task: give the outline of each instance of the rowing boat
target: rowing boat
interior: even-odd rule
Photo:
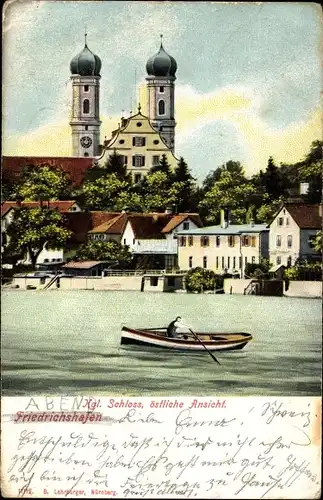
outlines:
[[[132,345],[164,348],[189,351],[197,351],[201,352],[205,350],[204,344],[209,351],[225,351],[241,349],[252,339],[252,334],[241,332],[222,333],[218,332],[214,333],[195,333],[202,342],[198,342],[193,335],[188,334],[184,334],[180,337],[174,338],[167,337],[167,328],[144,328],[136,329],[122,326],[121,345]]]

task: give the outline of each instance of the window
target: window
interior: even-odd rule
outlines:
[[[158,141],[157,139],[153,141],[154,146],[155,145],[158,145],[159,143],[159,139]]]
[[[230,235],[229,237],[228,235],[228,243],[229,247],[233,247],[235,243],[235,239],[234,236]]]
[[[186,246],[186,238],[185,236],[181,236],[179,242],[179,246]]]
[[[289,226],[289,219],[287,216],[286,221],[286,226]]]
[[[132,145],[138,147],[146,146],[145,145],[146,142],[145,137],[136,136],[134,137],[133,138]]]
[[[242,242],[241,240],[242,246],[250,246],[250,237],[247,235],[243,236],[242,237]]]
[[[123,243],[125,246],[126,244],[126,238],[124,238]]]
[[[123,154],[123,158],[124,166],[127,166],[128,162],[128,157],[124,155]]]
[[[220,245],[220,236],[216,236],[216,247],[219,247]]]
[[[141,174],[135,174],[134,180],[136,184],[137,183],[140,182],[141,178]]]
[[[219,258],[217,255],[216,260],[216,267],[218,270],[219,266]]]
[[[202,247],[206,247],[209,246],[209,237],[207,236],[202,236],[200,240],[200,243]]]
[[[124,144],[125,142],[125,140],[124,139],[120,139],[119,142],[119,144]]]
[[[164,86],[160,86],[159,88],[159,92],[162,93],[164,93]]]
[[[88,92],[89,90],[89,85],[84,85],[84,92]]]
[[[183,228],[184,230],[188,230],[189,228],[189,222],[184,222],[183,224]]]
[[[251,245],[252,247],[256,247],[256,236],[252,236],[251,239]]]
[[[49,260],[50,259],[46,258],[44,259],[44,263],[47,262],[49,262]]]
[[[242,257],[239,257],[239,269],[242,269]]]
[[[283,217],[279,217],[277,220],[277,225],[279,226],[283,226]]]
[[[142,123],[141,122],[137,122],[136,126],[137,124],[137,127],[141,127],[142,125]]]
[[[136,167],[141,167],[145,166],[145,156],[141,155],[133,155],[132,161],[132,165]]]
[[[88,152],[84,152],[84,157],[88,157],[89,155],[89,153]]]
[[[150,286],[157,286],[158,284],[158,277],[151,277],[150,280]]]
[[[292,263],[292,258],[290,255],[287,260],[287,267],[291,267]]]
[[[90,106],[89,99],[85,99],[83,102],[83,112],[84,114],[88,114],[90,109]]]
[[[160,160],[160,156],[158,155],[154,155],[152,158],[152,165],[155,166],[159,165]]]
[[[191,255],[189,258],[189,268],[192,268],[193,266],[193,258]]]
[[[188,246],[193,246],[193,236],[189,236],[188,239]]]
[[[158,104],[158,114],[161,115],[165,115],[165,102],[164,100],[160,100]]]
[[[276,259],[276,264],[279,265],[281,264],[281,256],[277,256]]]
[[[88,125],[85,125],[85,131],[88,131]]]
[[[248,261],[247,255],[245,258],[245,267],[247,265]]]
[[[287,238],[287,247],[290,248],[292,247],[292,235],[288,235]]]
[[[222,269],[226,268],[225,267],[225,259],[226,258],[222,257]]]
[[[45,284],[46,278],[47,277],[41,277],[40,280],[40,284]]]
[[[251,263],[254,264],[255,264],[255,256],[252,256],[252,258]]]
[[[230,256],[228,256],[228,263],[227,267],[230,268]]]
[[[134,245],[136,241],[134,237],[133,242]]]
[[[235,269],[236,265],[236,257],[233,257],[233,269]]]
[[[203,268],[207,268],[207,258],[205,255],[203,258]]]
[[[276,238],[276,247],[281,247],[281,235],[277,235]]]

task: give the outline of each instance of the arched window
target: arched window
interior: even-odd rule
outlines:
[[[88,114],[89,112],[90,105],[89,103],[89,99],[85,99],[83,102],[83,112],[84,114]]]
[[[165,102],[164,100],[160,100],[158,104],[158,114],[161,115],[165,115]]]

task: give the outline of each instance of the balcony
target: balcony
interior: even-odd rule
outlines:
[[[141,240],[136,240],[135,244],[131,247],[134,254],[170,254],[177,255],[177,240],[151,239],[139,239]]]

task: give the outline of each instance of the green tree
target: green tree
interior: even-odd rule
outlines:
[[[114,174],[109,174],[105,176],[98,178],[94,181],[86,181],[83,186],[82,191],[82,195],[80,198],[80,204],[85,208],[89,210],[121,210],[125,209],[128,202],[128,196],[127,196],[129,185],[127,181],[122,181]]]
[[[214,185],[214,184],[220,180],[221,176],[224,171],[229,172],[234,175],[240,176],[244,174],[243,167],[240,162],[230,160],[224,164],[209,173],[204,180],[202,184],[202,190],[205,192],[209,191]]]
[[[260,223],[264,223],[267,224],[271,222],[275,214],[281,207],[283,203],[282,199],[271,201],[270,200],[268,195],[264,195],[263,199],[263,203],[260,207],[256,212],[256,221]]]
[[[148,174],[153,174],[157,172],[160,172],[165,174],[170,182],[171,182],[172,172],[166,156],[167,155],[163,154],[158,164],[153,166],[150,170]]]
[[[172,190],[176,195],[176,204],[178,212],[195,211],[196,209],[196,199],[195,180],[191,174],[189,170],[188,166],[183,157],[180,157],[174,172],[172,176]]]
[[[272,201],[277,199],[285,193],[285,189],[282,180],[278,167],[276,166],[272,157],[269,157],[268,164],[265,172],[260,176],[260,180],[266,194],[268,194],[270,200]]]
[[[112,239],[107,241],[89,241],[82,245],[78,250],[73,260],[79,261],[88,260],[93,260],[104,261],[109,262],[123,268],[127,266],[131,263],[132,259],[132,255],[130,251],[128,246],[122,245],[118,242]]]
[[[115,176],[122,181],[127,181],[125,182],[131,183],[131,174],[128,174],[123,155],[118,154],[115,149],[114,152],[108,157],[104,167],[104,171],[105,175],[113,174],[117,175]]]
[[[176,205],[177,196],[177,192],[171,185],[170,179],[166,173],[161,171],[156,171],[148,174],[141,184],[142,190],[142,206],[144,212],[155,211],[165,211],[166,208],[170,206]]]
[[[200,202],[199,206],[206,221],[214,224],[219,222],[220,218],[220,212],[222,207],[228,207],[235,222],[240,223],[244,222],[246,217],[251,196],[254,190],[250,182],[245,177],[243,173],[238,174],[234,174],[227,170],[223,170],[218,181],[216,181],[211,189],[205,193],[203,200]]]
[[[300,181],[309,182],[309,189],[307,194],[304,200],[309,203],[320,203],[322,199],[322,172],[323,168],[322,155],[323,141],[317,141],[312,142],[311,147],[309,152],[303,161],[298,164],[299,174]]]
[[[14,211],[13,219],[7,229],[7,234],[9,241],[9,248],[15,248],[18,253],[29,253],[33,269],[35,269],[38,256],[44,247],[51,249],[63,248],[65,244],[71,236],[71,232],[64,227],[64,220],[60,213],[56,210],[44,207],[36,208],[32,208],[22,207]]]
[[[322,255],[322,229],[321,231],[317,231],[316,235],[312,242],[314,251],[319,254],[321,253]]]
[[[57,167],[53,167],[45,164],[38,166],[27,166],[22,173],[21,179],[15,190],[14,197],[17,199],[28,201],[45,201],[65,199],[69,199],[71,196],[71,183],[69,177],[61,170]]]
[[[185,285],[188,292],[196,292],[200,293],[204,291],[210,290],[214,290],[218,288],[222,288],[223,284],[223,279],[221,276],[217,276],[212,270],[205,269],[200,267],[196,267],[188,271],[185,277]]]

